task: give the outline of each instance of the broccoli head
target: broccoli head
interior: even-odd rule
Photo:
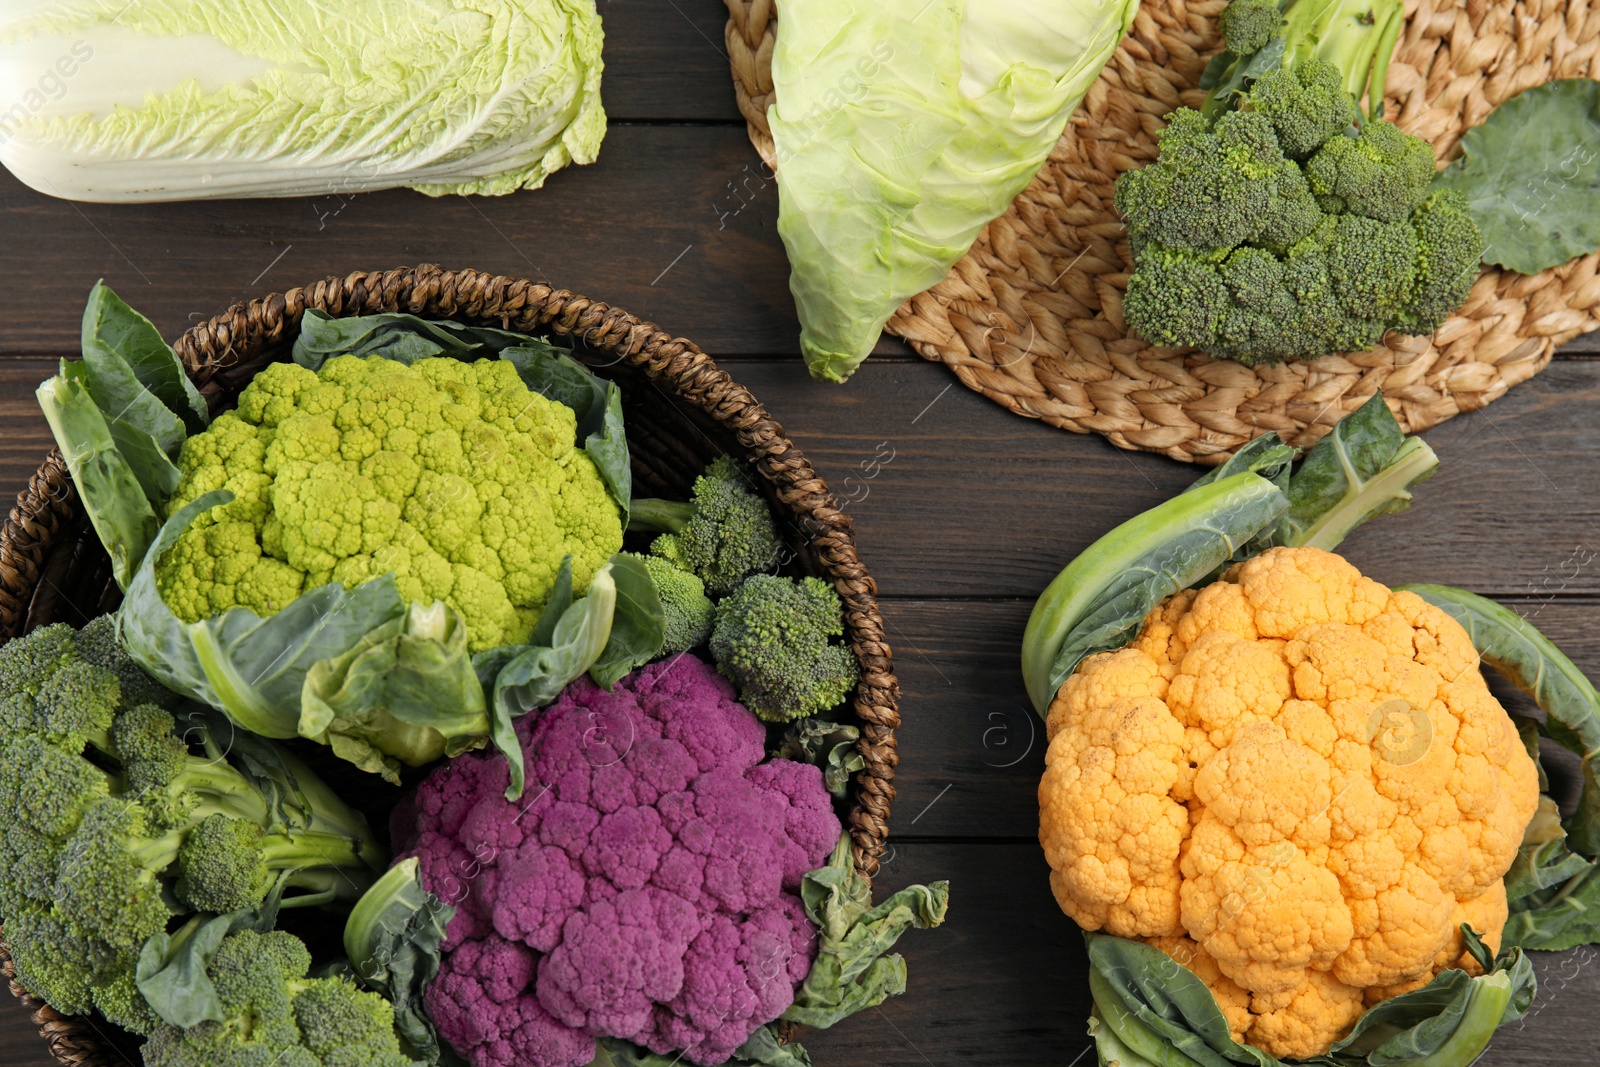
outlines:
[[[1183,108],[1169,115],[1156,162],[1118,177],[1115,201],[1126,222],[1133,262],[1122,307],[1125,320],[1148,341],[1166,347],[1187,347],[1253,364],[1369,349],[1391,331],[1431,333],[1462,303],[1476,277],[1483,242],[1462,201],[1429,195],[1436,168],[1432,145],[1379,118],[1387,68],[1403,18],[1403,4],[1392,0],[1233,0],[1220,17],[1229,48],[1205,73],[1211,92],[1200,111]],[[1373,118],[1362,114],[1361,95],[1373,102]]]
[[[738,687],[742,701],[762,718],[776,723],[821,713],[840,703],[854,687],[860,674],[852,650],[829,640],[844,633],[842,601],[832,587],[818,578],[793,579],[771,575],[754,575],[718,605],[710,646],[719,670]]]
[[[665,636],[661,655],[672,655],[703,645],[711,632],[714,607],[706,593],[704,584],[698,576],[661,557],[648,555],[639,557],[651,579],[662,605],[665,624]]]
[[[1407,310],[1408,320],[1405,325],[1411,332],[1424,333],[1437,329],[1447,317],[1465,302],[1478,275],[1478,265],[1485,248],[1484,238],[1469,213],[1465,196],[1456,190],[1441,190],[1429,194],[1410,218],[1416,235],[1418,258],[1412,299]]]
[[[265,934],[246,929],[225,938],[205,967],[225,1016],[221,1021],[206,1021],[185,1029],[157,1021],[143,1052],[147,1067],[415,1067],[401,1051],[393,1026],[393,1008],[381,996],[358,989],[344,977],[308,978],[311,956],[299,939],[279,930]]]
[[[1220,26],[1228,51],[1239,56],[1250,55],[1262,48],[1280,29],[1282,17],[1277,0],[1233,0],[1220,16]]]
[[[115,615],[107,614],[90,621],[76,635],[75,643],[78,659],[111,672],[119,681],[122,702],[128,706],[151,704],[169,708],[175,705],[177,696],[143,671],[117,640]]]
[[[780,561],[783,546],[768,506],[755,490],[747,472],[732,457],[724,455],[713,461],[695,481],[689,503],[645,499],[633,502],[632,527],[666,531],[651,545],[651,553],[701,577],[707,592],[715,596],[727,595],[749,574],[773,570]]]
[[[358,896],[385,862],[363,819],[287,753],[262,740],[229,733],[229,745],[249,773],[230,763],[214,730],[219,720],[205,711],[188,712],[182,736],[171,711],[150,702],[127,707],[124,692],[170,700],[171,695],[132,675],[112,644],[115,632],[101,622],[81,642],[68,626],[46,627],[0,648],[0,701],[5,701],[5,729],[0,737],[0,908],[23,985],[60,1011],[75,1015],[94,1007],[130,1030],[148,1024],[147,1008],[133,983],[133,969],[144,943],[188,910],[225,911],[262,904],[270,892],[287,908]]]
[[[1126,216],[1135,261],[1123,303],[1124,318],[1150,342],[1167,347],[1196,347],[1210,354],[1253,364],[1368,349],[1392,330],[1431,333],[1464,300],[1476,276],[1483,242],[1461,198],[1426,192],[1434,168],[1431,146],[1386,122],[1370,121],[1355,135],[1344,129],[1355,105],[1333,83],[1326,65],[1313,61],[1258,79],[1254,96],[1271,106],[1223,114],[1209,132],[1198,112],[1182,111],[1173,116],[1176,153],[1164,138],[1159,161],[1118,179],[1117,199]],[[1290,103],[1306,86],[1344,98],[1349,108],[1314,130],[1315,109],[1304,115]],[[1297,137],[1295,152],[1325,137],[1302,166],[1273,146],[1280,137]],[[1285,161],[1276,169],[1255,170],[1276,153]]]

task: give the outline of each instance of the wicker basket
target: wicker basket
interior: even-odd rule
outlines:
[[[871,578],[855,553],[849,520],[805,458],[751,394],[722,371],[693,344],[611,306],[531,281],[424,266],[334,278],[239,305],[189,331],[174,346],[215,412],[230,406],[251,377],[267,363],[286,359],[303,311],[314,307],[336,316],[398,311],[573,339],[579,356],[598,373],[621,383],[636,483],[644,494],[682,495],[708,460],[726,451],[751,459],[796,556],[795,570],[830,579],[845,601],[847,637],[863,669],[854,702],[866,767],[856,775],[847,821],[858,869],[870,878],[885,847],[895,768],[898,689]],[[81,621],[114,607],[119,598],[107,558],[88,524],[59,453],[52,452],[19,497],[0,534],[0,636],[7,640],[53,620]],[[10,990],[30,1008],[54,1057],[74,1067],[123,1067],[138,1060],[134,1040],[98,1018],[64,1016],[29,996],[12,980]],[[0,942],[0,974],[13,979],[11,963]]]
[[[1203,101],[1197,82],[1208,57],[1222,47],[1216,20],[1227,0],[1144,0],[1131,31],[1104,68],[1038,176],[982,234],[944,280],[901,306],[885,327],[927,359],[947,364],[965,385],[1016,413],[1073,431],[1102,433],[1120,447],[1160,452],[1179,460],[1216,464],[1257,434],[1274,429],[1292,444],[1306,448],[1381,388],[1404,428],[1413,433],[1489,403],[1547,366],[1556,347],[1600,326],[1600,252],[1529,277],[1491,267],[1481,272],[1464,306],[1430,337],[1392,335],[1372,351],[1254,368],[1184,350],[1153,348],[1128,327],[1120,311],[1132,256],[1112,198],[1115,177],[1156,158],[1155,136],[1169,111]],[[1388,76],[1385,110],[1402,128],[1433,143],[1441,160],[1454,159],[1460,136],[1509,96],[1555,78],[1600,78],[1600,0],[1405,0],[1406,20]],[[774,0],[724,0],[731,16],[725,33],[736,95],[753,143],[770,166],[775,155],[766,112],[774,97],[771,60],[781,8]]]

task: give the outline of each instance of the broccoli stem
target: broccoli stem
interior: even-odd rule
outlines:
[[[641,498],[630,501],[628,530],[679,534],[696,513],[695,505],[691,503],[652,498]]]
[[[1209,120],[1235,107],[1249,83],[1273,66],[1291,69],[1314,57],[1336,66],[1343,75],[1343,88],[1359,101],[1365,96],[1369,99],[1368,117],[1381,118],[1387,73],[1404,20],[1404,0],[1289,0],[1277,33],[1254,54],[1240,56],[1223,71],[1201,109]]]

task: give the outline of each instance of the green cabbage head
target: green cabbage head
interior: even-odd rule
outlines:
[[[1041,168],[1071,115],[1132,22],[1138,0],[810,0],[782,5],[773,64],[775,101],[768,115],[775,142],[780,204],[779,229],[791,261],[791,286],[800,315],[802,350],[814,377],[843,382],[869,354],[887,320],[904,301],[941,281],[989,221],[1000,214]]]
[[[594,0],[364,0],[360,3],[283,3],[272,0],[30,0],[0,10],[0,161],[22,181],[47,195],[101,202],[337,194],[408,185],[430,195],[449,193],[501,194],[539,186],[555,169],[595,159],[606,128],[600,95],[602,31]]]

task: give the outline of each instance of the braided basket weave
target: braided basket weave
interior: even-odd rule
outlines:
[[[303,312],[314,307],[335,316],[397,311],[572,339],[579,359],[623,387],[625,419],[637,486],[644,494],[684,496],[700,469],[725,451],[751,459],[802,572],[830,579],[846,605],[846,636],[862,668],[853,708],[861,729],[865,768],[855,776],[847,822],[857,868],[868,877],[876,874],[886,841],[895,767],[898,687],[875,598],[876,585],[855,553],[849,517],[839,509],[825,484],[756,399],[694,345],[614,307],[531,281],[425,266],[337,277],[242,304],[189,330],[174,346],[214,412],[228,407],[261,367],[287,358]],[[19,497],[0,533],[0,639],[9,639],[47,622],[69,620],[78,623],[114,607],[119,599],[107,558],[90,528],[59,452],[53,450]],[[139,1061],[135,1042],[100,1019],[64,1016],[31,997],[15,981],[11,961],[0,942],[0,973],[29,1008],[55,1058],[73,1067],[122,1067]]]
[[[1102,433],[1121,447],[1161,452],[1176,459],[1215,464],[1256,434],[1275,429],[1292,444],[1307,446],[1381,388],[1406,430],[1415,432],[1489,403],[1547,366],[1555,347],[1600,326],[1600,252],[1530,277],[1490,267],[1482,271],[1465,305],[1431,337],[1392,336],[1371,352],[1259,368],[1148,345],[1124,323],[1120,308],[1132,257],[1112,201],[1115,178],[1154,159],[1164,114],[1204,99],[1196,85],[1208,57],[1222,48],[1216,21],[1227,0],[1144,0],[1133,27],[1087,95],[1040,174],[938,285],[903,304],[886,326],[927,359],[948,364],[964,384],[1016,412],[1072,431]],[[1432,141],[1442,162],[1454,158],[1459,137],[1511,95],[1554,78],[1600,78],[1600,0],[1406,0],[1407,21],[1388,75],[1384,111],[1406,131]],[[725,0],[730,13],[726,39],[739,104],[759,153],[772,166],[775,151],[765,115],[773,99],[771,59],[778,17],[773,0]]]

